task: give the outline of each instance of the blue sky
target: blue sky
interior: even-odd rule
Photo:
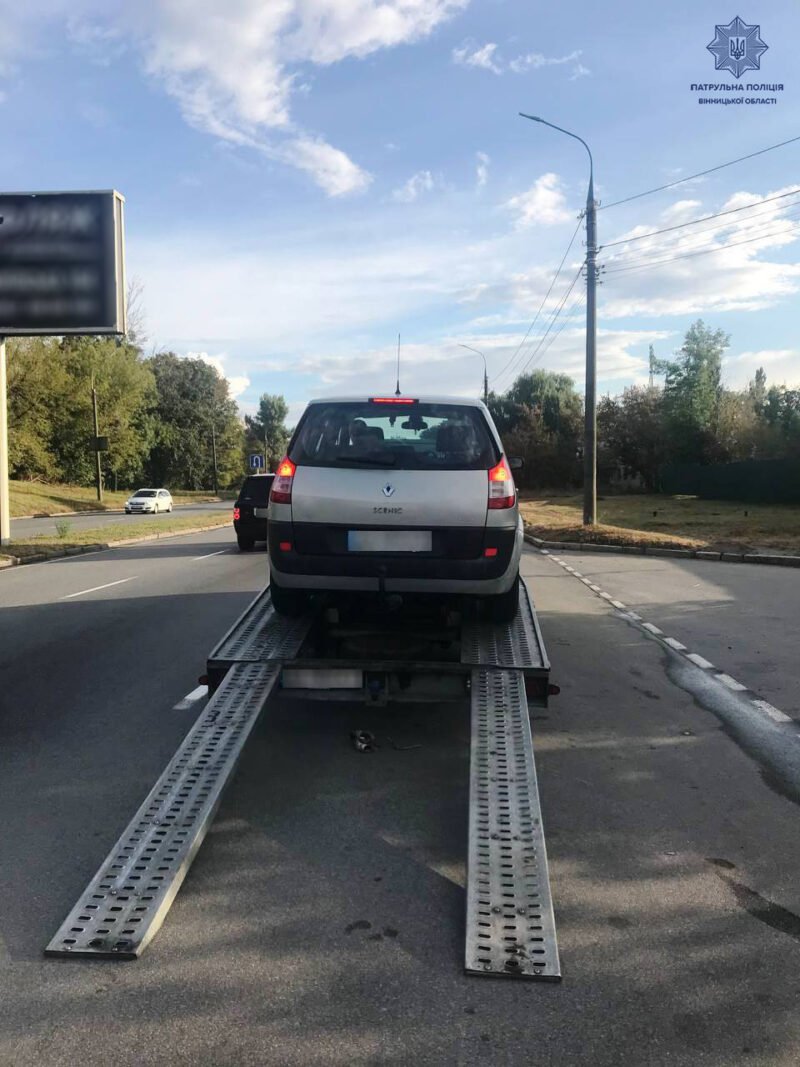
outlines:
[[[227,375],[243,409],[252,411],[262,391],[283,392],[295,416],[310,395],[386,390],[393,384],[395,335],[403,333],[403,383],[408,392],[478,392],[481,360],[457,346],[460,341],[485,351],[492,386],[502,390],[524,366],[566,371],[583,387],[582,283],[578,281],[545,345],[535,349],[552,312],[581,265],[581,232],[529,344],[517,351],[577,223],[586,195],[587,159],[579,143],[516,116],[528,110],[581,134],[594,148],[598,199],[607,203],[800,134],[795,54],[800,10],[787,1],[747,9],[678,1],[662,8],[631,2],[548,4],[519,0],[142,0],[134,6],[113,0],[39,0],[28,9],[0,0],[0,109],[4,131],[0,187],[7,190],[118,188],[126,197],[128,272],[141,283],[150,346],[206,355]],[[759,208],[758,200],[800,186],[800,142],[690,183],[598,213],[600,244],[739,206],[728,228],[704,232],[702,225],[600,252],[608,272],[599,293],[599,389],[605,393],[645,379],[648,345],[668,357],[697,316],[733,335],[725,378],[742,386],[762,362],[772,382],[800,381],[796,309],[800,274],[800,198],[789,196]],[[717,72],[707,49],[715,27],[738,16],[759,26],[768,51],[742,82],[784,83],[775,106],[700,106],[690,83],[735,80]],[[746,240],[755,232],[758,241],[644,270],[610,274],[613,268]]]

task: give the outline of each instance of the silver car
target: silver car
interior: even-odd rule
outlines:
[[[512,471],[522,462],[508,459],[488,410],[481,401],[447,397],[416,398],[392,396],[314,400],[308,405],[290,441],[288,453],[278,467],[270,495],[269,553],[271,593],[276,612],[294,615],[304,610],[311,592],[326,591],[365,593],[462,595],[483,598],[495,622],[513,619],[518,605],[519,563],[524,536]]]

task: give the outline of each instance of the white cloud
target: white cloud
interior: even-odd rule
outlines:
[[[435,181],[430,171],[424,170],[418,172],[409,178],[404,184],[393,191],[392,196],[394,200],[404,203],[410,203],[416,200],[422,193],[432,191],[435,186]]]
[[[764,201],[789,190],[781,188],[763,196],[741,191],[729,197],[718,210],[728,211],[744,207],[755,207],[755,212],[743,211],[651,237],[653,230],[703,216],[700,201],[681,201],[666,210],[652,226],[638,226],[615,239],[626,241],[601,258],[606,266],[603,312],[607,317],[678,314],[683,315],[735,310],[754,311],[764,309],[797,292],[800,287],[800,264],[765,260],[764,251],[785,249],[800,239],[800,221],[785,214],[797,206],[781,200]]]
[[[528,71],[541,69],[545,67],[565,65],[571,63],[581,66],[579,60],[582,54],[581,50],[576,50],[563,57],[548,57],[540,53],[534,52],[519,56],[509,62],[509,69],[515,73],[523,73]],[[589,73],[586,69],[581,67],[583,73]]]
[[[211,355],[204,351],[190,351],[183,354],[183,358],[199,360],[214,368],[220,377],[226,381],[228,385],[229,395],[234,399],[238,398],[250,385],[250,379],[244,375],[228,376],[225,369],[226,352],[215,355]]]
[[[480,188],[487,184],[489,172],[490,158],[487,153],[480,151],[477,154],[476,177],[477,186]]]
[[[509,71],[520,74],[549,67],[571,65],[570,80],[589,75],[591,71],[580,62],[582,50],[576,50],[562,57],[549,57],[537,52],[520,55],[507,62],[501,55],[495,42],[490,42],[478,47],[474,41],[468,41],[452,50],[451,57],[453,63],[485,70],[500,75]]]
[[[529,189],[506,202],[505,207],[517,216],[516,222],[517,228],[524,228],[534,225],[552,225],[572,219],[574,216],[567,210],[565,198],[558,175],[551,173],[545,173]]]
[[[491,71],[496,74],[501,74],[503,69],[498,63],[495,58],[498,47],[496,43],[488,43],[477,49],[467,44],[452,50],[452,61],[458,65],[470,66]]]
[[[732,388],[744,388],[754,376],[757,369],[763,367],[767,375],[767,385],[782,384],[790,388],[797,388],[800,384],[800,349],[769,349],[768,350],[746,351],[730,356],[723,360],[725,384]]]
[[[136,5],[110,0],[39,0],[34,5],[17,5],[4,16],[0,53],[0,77],[18,54],[29,53],[39,31],[53,22],[62,22],[72,45],[96,62],[107,63],[126,46],[138,48],[145,71],[175,100],[185,121],[198,130],[304,170],[330,197],[361,191],[369,184],[370,176],[339,147],[328,144],[322,135],[298,128],[291,116],[292,95],[309,92],[309,64],[326,66],[349,58],[363,58],[380,50],[418,41],[465,7],[469,0],[225,0],[141,0]]]

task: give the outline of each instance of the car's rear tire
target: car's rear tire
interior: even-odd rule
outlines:
[[[511,587],[504,593],[488,598],[486,604],[488,617],[491,622],[501,624],[511,623],[516,618],[519,604],[519,590],[520,578],[518,572]]]
[[[237,540],[238,546],[241,551],[253,551],[255,546],[255,538],[238,535]]]
[[[271,574],[269,586],[272,603],[277,614],[289,617],[297,617],[308,611],[309,601],[308,593],[304,590],[286,588],[277,584]]]

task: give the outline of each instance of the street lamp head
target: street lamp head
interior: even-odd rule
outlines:
[[[534,121],[542,123],[544,120],[537,116],[530,115],[526,113],[518,112],[519,116]]]

